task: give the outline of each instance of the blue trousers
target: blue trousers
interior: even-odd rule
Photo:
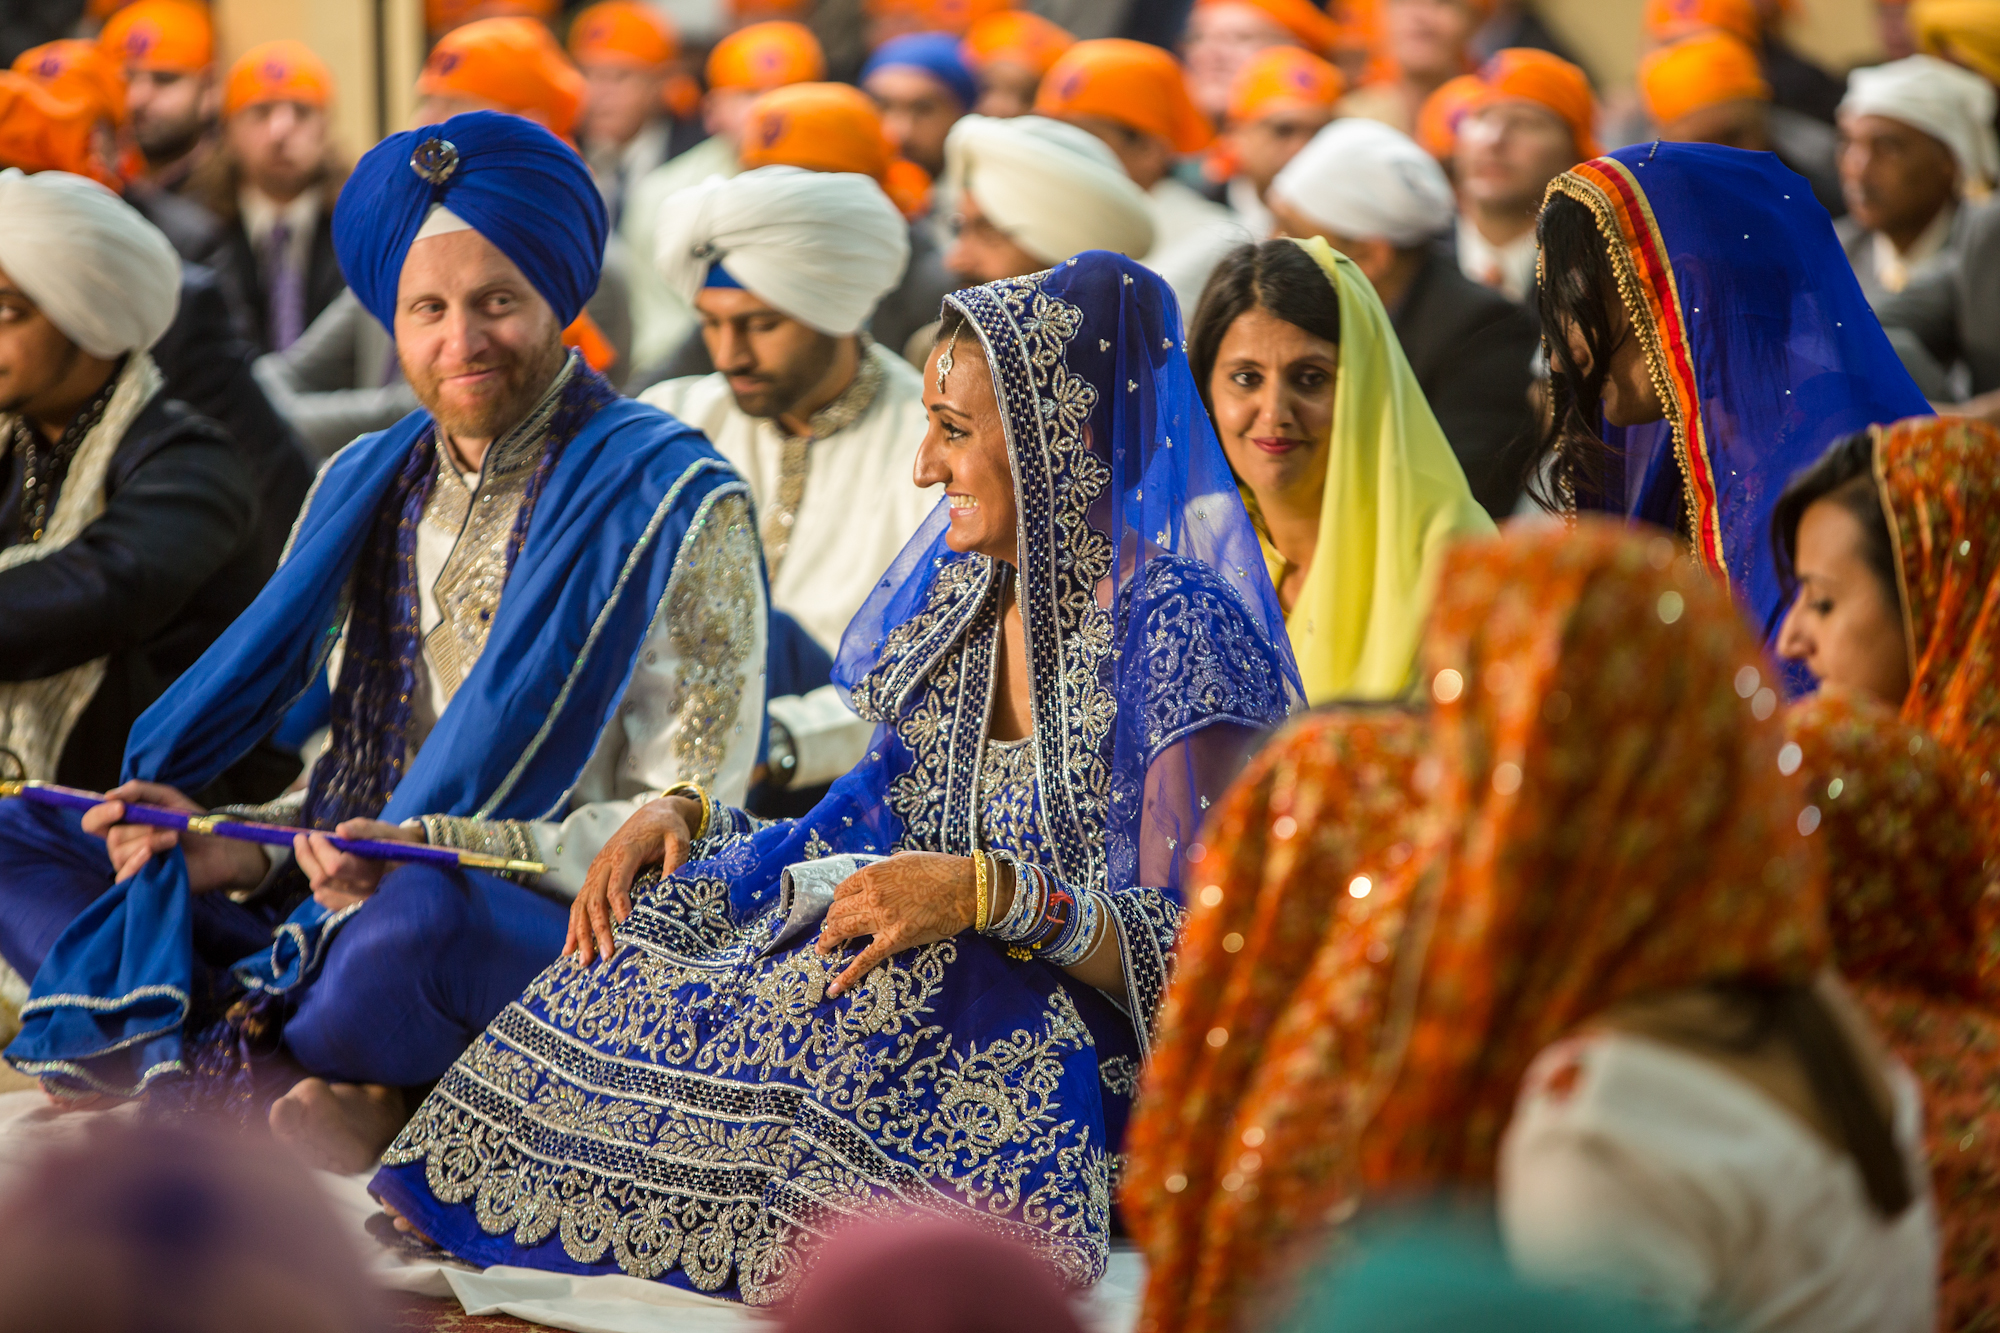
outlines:
[[[485,872],[401,864],[383,875],[376,893],[334,935],[319,973],[302,991],[283,1031],[290,1054],[305,1071],[336,1081],[415,1086],[437,1079],[496,1015],[559,953],[565,935],[568,905]],[[104,842],[82,832],[79,815],[15,800],[0,801],[0,954],[20,974],[31,979],[61,931],[112,883]],[[254,904],[238,904],[217,893],[194,896],[196,965],[218,972],[269,944],[275,918]]]

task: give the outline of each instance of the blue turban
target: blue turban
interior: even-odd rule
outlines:
[[[978,101],[978,89],[974,78],[961,54],[959,38],[943,33],[917,33],[891,39],[875,51],[862,68],[860,78],[863,83],[876,72],[884,68],[901,67],[915,68],[933,77],[948,87],[964,109],[969,111]]]
[[[610,220],[602,196],[579,155],[545,128],[520,116],[479,110],[385,138],[359,160],[342,191],[332,219],[333,240],[342,271],[361,304],[393,332],[397,289],[406,257],[433,204],[441,204],[503,252],[550,305],[563,326],[573,321],[599,285]]]

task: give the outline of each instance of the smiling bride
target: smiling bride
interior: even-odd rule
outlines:
[[[1044,273],[953,293],[924,375],[929,426],[913,479],[947,493],[848,628],[835,676],[877,730],[867,757],[804,819],[765,824],[687,788],[641,810],[598,859],[573,915],[568,948],[447,1073],[388,1152],[371,1188],[407,1225],[470,1262],[642,1276],[766,1305],[791,1290],[819,1239],[850,1218],[912,1207],[964,1217],[1033,1246],[1069,1284],[1093,1283],[1107,1263],[1113,1163],[1165,981],[1202,818],[1256,738],[1299,704],[1301,693],[1263,555],[1180,348],[1178,310],[1161,280],[1127,259],[1091,251]]]

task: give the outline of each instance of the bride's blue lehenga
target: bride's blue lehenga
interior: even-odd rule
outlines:
[[[969,289],[947,298],[985,349],[1006,430],[1019,510],[1019,568],[946,548],[941,504],[849,627],[836,673],[859,713],[879,724],[869,755],[804,819],[767,824],[725,809],[678,873],[639,881],[613,957],[596,968],[559,960],[450,1069],[388,1152],[372,1188],[442,1247],[472,1262],[642,1276],[767,1304],[789,1291],[819,1238],[850,1217],[910,1206],[958,1215],[1030,1244],[1075,1285],[1103,1275],[1116,1152],[1181,916],[1182,883],[1198,870],[1197,828],[1249,743],[1299,703],[1299,685],[1256,539],[1193,386],[1172,297],[1157,276],[1124,259],[1093,251],[1035,276]],[[786,866],[835,854],[917,849],[964,855],[976,847],[1015,852],[1075,895],[1095,895],[1122,947],[1129,1009],[1061,970],[973,932],[894,955],[836,1000],[825,989],[852,956],[819,957],[812,933],[780,945],[779,875]],[[1008,592],[1019,596],[1032,679],[1034,735],[1010,744],[986,737]]]

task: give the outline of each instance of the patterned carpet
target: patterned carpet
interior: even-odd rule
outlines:
[[[389,1321],[384,1327],[397,1333],[471,1333],[477,1330],[530,1329],[541,1327],[507,1315],[467,1316],[455,1300],[440,1300],[400,1294],[389,1294],[386,1298],[389,1304]]]

